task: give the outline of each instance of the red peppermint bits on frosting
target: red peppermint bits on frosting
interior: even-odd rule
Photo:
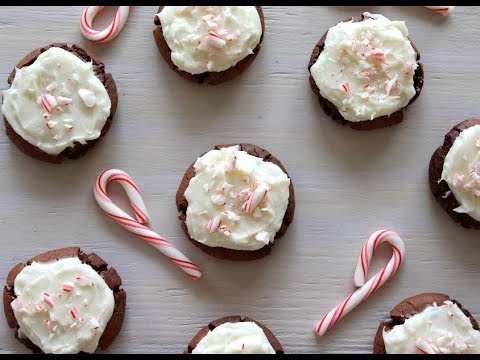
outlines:
[[[44,293],[43,295],[43,299],[44,303],[48,305],[50,308],[54,308],[54,304],[52,299],[48,293]]]
[[[265,198],[270,188],[263,184],[260,184],[249,196],[247,200],[243,205],[242,208],[248,213],[253,213],[253,212],[260,204]]]
[[[72,283],[67,283],[63,284],[63,288],[62,286],[63,291],[67,292],[71,292],[74,288],[74,284]]]
[[[208,232],[211,233],[215,232],[220,226],[222,217],[221,215],[218,215],[216,216],[208,222],[206,227]]]
[[[217,49],[221,49],[226,45],[226,41],[219,35],[212,31],[211,30],[205,38],[205,42],[210,46]]]
[[[75,306],[70,310],[70,314],[73,319],[77,319],[78,317],[78,310],[76,306]]]
[[[43,108],[46,113],[50,113],[52,109],[53,108],[57,105],[57,101],[56,101],[55,97],[50,94],[45,94],[41,96],[41,104]]]

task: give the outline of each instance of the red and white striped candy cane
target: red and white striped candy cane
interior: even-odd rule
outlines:
[[[184,271],[193,279],[199,279],[202,273],[198,266],[194,264],[182,253],[164,238],[156,233],[145,225],[149,220],[149,216],[144,203],[140,195],[139,190],[133,180],[128,174],[121,170],[115,169],[111,169],[103,172],[98,176],[94,186],[94,195],[97,202],[102,209],[122,226],[160,251]],[[108,184],[113,181],[118,181],[125,190],[136,217],[136,220],[126,213],[116,205],[112,201],[108,196],[106,190]]]
[[[403,263],[405,250],[405,246],[402,240],[398,234],[392,231],[386,230],[381,230],[372,234],[363,246],[355,272],[354,277],[354,285],[358,288],[354,291],[344,300],[324,316],[317,324],[314,331],[321,336],[333,327],[335,323],[347,314],[378,289],[392,277]],[[374,276],[367,282],[365,283],[369,265],[376,247],[385,242],[389,242],[393,249],[393,255],[389,262]]]
[[[452,12],[455,6],[423,6],[426,8],[434,12],[442,15],[445,16]]]
[[[130,6],[119,6],[114,19],[106,29],[100,31],[92,29],[92,22],[96,15],[104,9],[104,6],[87,6],[82,14],[80,25],[81,33],[89,40],[99,43],[107,42],[115,38],[119,34],[126,22],[130,11]]]

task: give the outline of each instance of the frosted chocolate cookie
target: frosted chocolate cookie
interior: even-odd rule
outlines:
[[[249,144],[218,145],[212,150],[201,156],[187,170],[180,184],[176,197],[177,208],[184,232],[193,243],[209,254],[223,259],[234,260],[253,260],[269,255],[275,240],[283,236],[293,219],[295,204],[294,188],[287,172],[279,160],[267,151],[255,145]]]
[[[172,69],[184,78],[197,83],[206,83],[214,85],[230,80],[242,73],[253,61],[260,50],[265,28],[263,11],[260,6],[161,6],[154,18],[155,27],[153,33],[157,46],[161,54]]]
[[[116,86],[111,74],[105,72],[105,65],[78,45],[52,44],[32,51],[18,63],[8,79],[11,88],[4,91],[2,108],[7,135],[16,146],[25,153],[35,158],[54,163],[60,163],[65,158],[75,159],[82,155],[100,138],[105,135],[110,127],[117,106],[118,98]]]
[[[374,341],[374,354],[480,354],[480,333],[478,324],[469,311],[465,309],[456,300],[451,300],[448,295],[435,293],[424,293],[406,299],[399,304],[390,312],[391,320],[381,323],[377,331]]]
[[[454,221],[467,228],[480,228],[480,119],[471,118],[456,125],[446,134],[443,145],[436,149],[430,161],[429,170],[429,182],[432,193],[436,200]]]
[[[367,130],[386,127],[401,122],[403,118],[403,109],[415,101],[422,89],[424,80],[423,65],[419,62],[420,54],[408,37],[408,31],[404,21],[391,21],[380,14],[371,14],[367,12],[358,17],[352,17],[330,28],[321,38],[313,50],[308,67],[310,74],[309,78],[312,89],[318,97],[324,112],[338,122],[358,130]]]
[[[229,316],[211,322],[206,326],[200,330],[190,342],[183,354],[284,354],[283,347],[271,331],[264,325],[248,317],[243,318],[239,316]]]
[[[109,268],[107,263],[94,253],[86,254],[76,247],[69,247],[50,251],[36,256],[24,263],[18,264],[9,272],[3,294],[4,310],[8,325],[15,330],[15,337],[35,353],[73,354],[82,352],[93,353],[97,348],[106,349],[114,340],[121,329],[125,314],[126,294],[121,287],[121,279],[114,268]]]

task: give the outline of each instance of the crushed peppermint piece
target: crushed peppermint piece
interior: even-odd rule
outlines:
[[[207,70],[210,72],[213,70],[214,62],[210,60],[208,60],[206,66],[207,66]]]
[[[52,129],[57,125],[57,121],[51,120],[50,120],[46,122],[46,126],[50,129]]]
[[[78,285],[81,286],[94,286],[94,284],[91,278],[85,275],[78,275],[75,280]]]
[[[43,296],[43,300],[50,308],[54,308],[54,304],[53,301],[48,293],[44,293]]]
[[[57,102],[55,98],[50,94],[45,94],[41,96],[41,104],[43,108],[46,113],[50,113],[53,107],[54,108],[57,104]]]
[[[71,98],[62,96],[58,96],[57,99],[60,105],[67,105],[71,103],[72,103],[73,100]]]
[[[391,95],[391,94],[395,88],[397,84],[398,80],[398,74],[394,74],[396,75],[391,79],[386,82],[386,91],[387,95]]]
[[[226,201],[225,196],[219,194],[217,195],[212,195],[211,198],[211,202],[216,205],[221,206],[225,205]]]
[[[57,83],[55,82],[54,82],[50,83],[50,84],[46,86],[46,90],[49,92],[50,92],[55,89],[57,88]]]
[[[236,222],[240,220],[240,216],[234,212],[232,211],[226,211],[225,214],[226,214],[228,219],[232,221]]]
[[[216,216],[208,222],[206,228],[209,233],[213,233],[214,232],[220,227],[221,223],[222,216],[220,215],[218,215]]]
[[[268,232],[264,231],[260,231],[262,232],[257,233],[255,237],[256,240],[263,243],[268,244],[269,242],[269,236]]]
[[[78,92],[79,95],[83,101],[86,107],[90,108],[96,105],[96,97],[94,93],[90,90],[86,89],[79,89]]]
[[[76,306],[74,306],[70,311],[70,315],[71,315],[73,319],[77,319],[78,317],[78,310]]]
[[[74,284],[69,282],[66,283],[62,285],[64,286],[62,287],[63,291],[67,292],[71,292],[74,288]]]
[[[220,36],[214,32],[212,31],[210,31],[208,35],[206,37],[205,42],[212,47],[216,49],[221,49],[226,45],[226,41]]]
[[[91,328],[96,330],[97,329],[99,328],[99,324],[97,320],[95,318],[91,317],[88,321],[87,323]]]

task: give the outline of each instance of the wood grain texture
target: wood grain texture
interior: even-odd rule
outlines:
[[[68,246],[81,246],[86,252],[95,251],[119,271],[128,294],[127,311],[123,329],[108,353],[180,353],[203,324],[227,315],[240,314],[259,320],[273,331],[288,353],[317,353],[370,352],[377,325],[400,300],[421,292],[442,292],[453,296],[479,318],[478,290],[480,286],[479,231],[463,229],[451,221],[430,195],[427,173],[429,158],[448,130],[462,119],[480,115],[478,100],[480,63],[478,8],[456,7],[454,14],[445,18],[418,7],[265,7],[266,32],[261,53],[247,71],[237,79],[216,87],[200,86],[181,79],[165,63],[158,52],[152,34],[155,6],[134,8],[122,33],[109,44],[92,44],[81,36],[78,23],[83,8],[3,7],[0,13],[0,76],[6,89],[6,79],[16,62],[32,49],[53,42],[75,42],[99,55],[115,78],[119,93],[119,105],[114,123],[108,135],[81,160],[67,162],[59,166],[43,163],[25,156],[0,132],[0,278],[3,282],[11,266],[46,250]],[[218,143],[253,142],[274,153],[287,168],[295,184],[297,207],[294,222],[267,258],[246,264],[217,260],[201,252],[184,238],[175,208],[175,192],[186,168],[197,156]],[[326,29],[346,17],[366,11],[381,13],[390,18],[406,20],[412,39],[420,50],[425,68],[425,87],[419,99],[405,113],[405,122],[391,128],[362,133],[337,125],[323,113],[308,83],[307,65],[313,46]],[[118,167],[128,172],[138,183],[152,217],[152,227],[170,239],[206,272],[202,281],[193,282],[157,252],[100,212],[93,198],[92,187],[96,174],[108,167]],[[320,339],[312,331],[317,320],[352,289],[353,270],[363,241],[375,230],[386,227],[396,231],[406,240],[407,260],[393,281],[341,321],[330,333]],[[0,353],[26,352],[0,315]],[[391,255],[387,247],[379,252],[377,267]],[[121,199],[119,188],[112,186],[113,197]]]

